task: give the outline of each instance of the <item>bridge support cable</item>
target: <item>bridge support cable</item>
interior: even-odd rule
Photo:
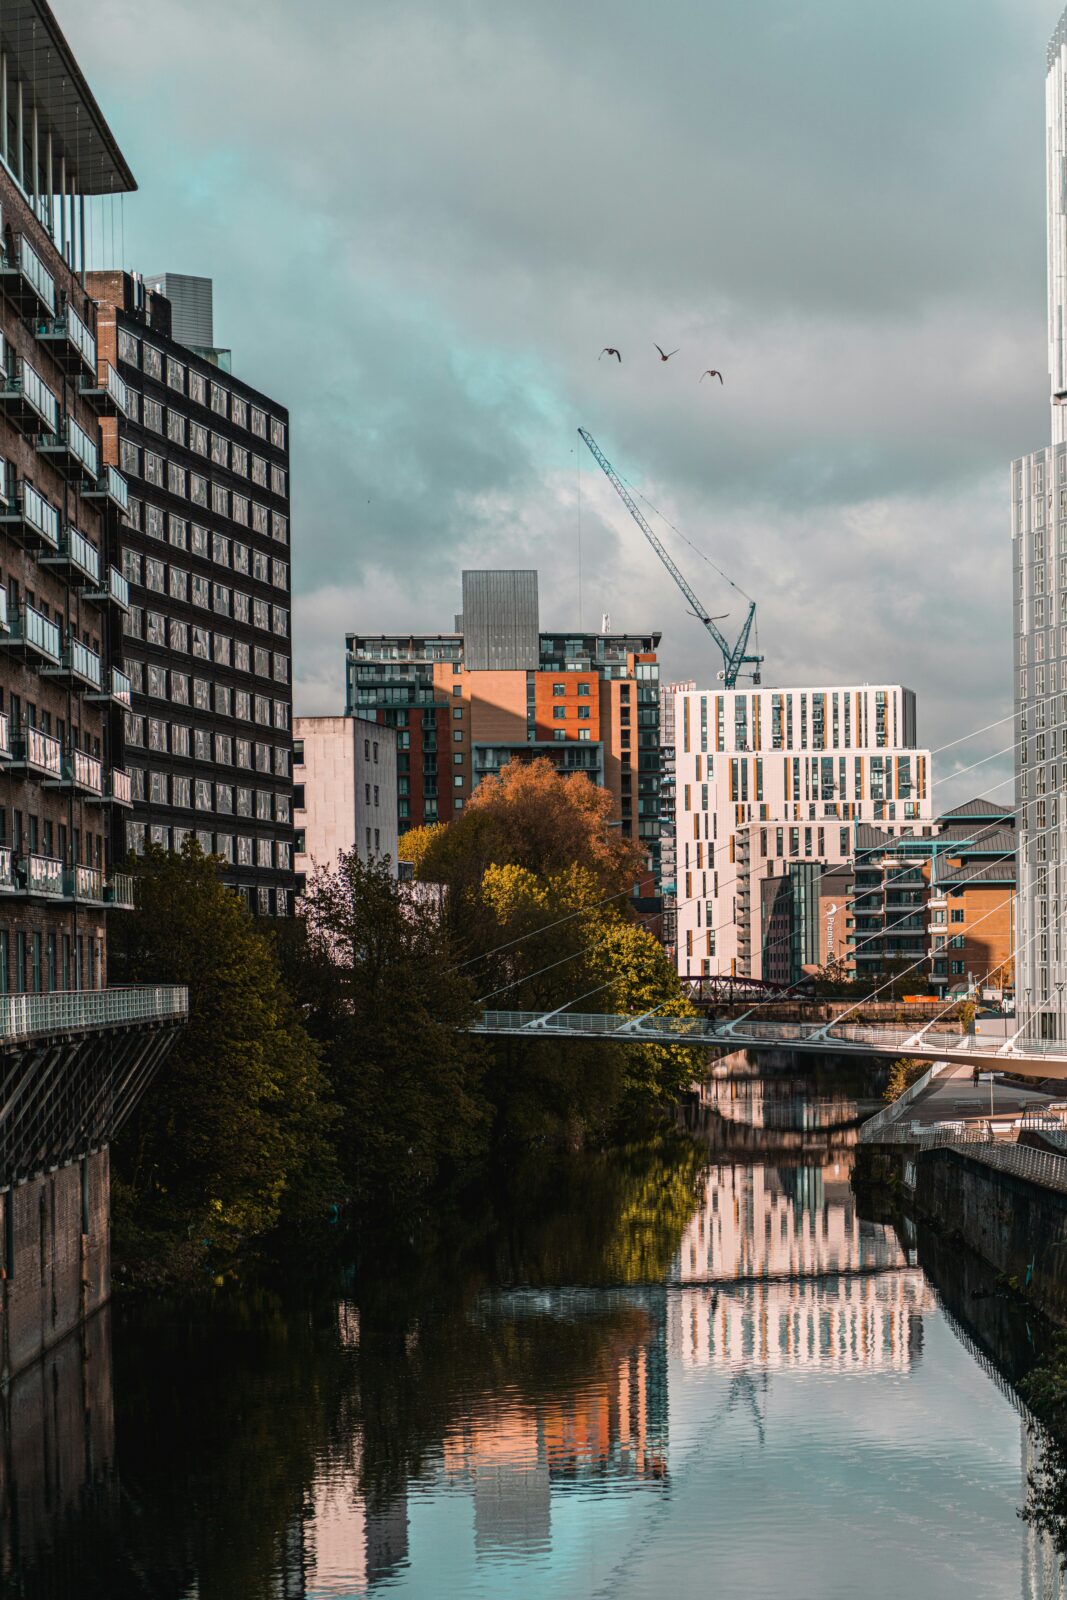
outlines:
[[[456,970],[461,971],[467,967],[542,934],[601,907],[630,897],[632,889],[628,888],[585,907],[582,907],[513,939],[504,942],[459,963]],[[1015,717],[1013,712],[931,751],[931,757],[994,728]],[[1021,740],[1017,739],[1001,750],[980,759],[969,767],[933,780],[931,787],[935,788],[941,783],[954,780],[975,767],[1017,748]],[[986,798],[1014,778],[1007,778],[975,798]],[[714,847],[710,854],[712,860],[728,847],[726,843]],[[688,905],[706,896],[693,896],[680,902],[680,906]],[[957,842],[964,844],[974,842],[974,837]],[[737,881],[736,874],[725,886]],[[821,873],[816,881],[825,875]]]

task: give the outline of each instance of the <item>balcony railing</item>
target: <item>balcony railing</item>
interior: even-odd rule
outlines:
[[[184,1022],[188,1015],[188,989],[176,986],[145,986],[136,988],[87,991],[66,991],[45,995],[0,995],[0,1038],[8,1041],[126,1025]]]
[[[74,575],[95,585],[100,584],[101,564],[100,552],[76,527],[69,524],[62,534],[59,552],[41,557],[42,564],[69,569]]]
[[[63,759],[61,773],[62,786],[85,792],[98,798],[103,796],[104,788],[104,769],[101,761],[85,752],[77,749],[66,752]]]
[[[94,486],[83,488],[83,497],[87,499],[95,499],[114,506],[124,513],[128,511],[129,495],[127,480],[111,465],[105,467],[104,472],[98,477]]]
[[[105,775],[104,786],[95,797],[100,804],[113,804],[125,807],[132,807],[132,781],[129,773],[119,768],[115,768]]]
[[[18,484],[7,508],[0,511],[0,522],[17,526],[21,529],[25,542],[34,548],[44,545],[55,551],[60,547],[60,513],[25,479]]]
[[[28,657],[35,657],[58,666],[61,659],[61,639],[59,627],[26,602],[11,620],[9,630],[6,634],[0,634],[0,647],[8,647],[19,650]]]
[[[13,253],[9,256],[5,254],[0,261],[0,274],[7,292],[23,309],[30,311],[43,309],[52,317],[56,311],[56,293],[54,279],[25,235],[20,234],[16,236]]]
[[[61,898],[64,891],[64,872],[62,862],[57,859],[36,854],[29,854],[20,860],[16,874],[16,884],[24,893],[52,898]]]
[[[65,897],[79,902],[104,903],[104,882],[102,870],[88,866],[79,865],[64,872],[63,877],[63,892]]]
[[[15,885],[14,862],[12,848],[5,846],[0,846],[0,891],[12,891]]]
[[[74,482],[87,473],[95,484],[99,474],[99,454],[97,444],[71,415],[65,414],[51,430],[38,436],[37,445],[39,452],[49,457],[60,472]]]
[[[100,587],[88,594],[87,598],[103,604],[110,604],[123,614],[129,610],[129,583],[117,568],[109,566],[105,580],[101,578]]]
[[[106,688],[102,685],[99,692],[90,692],[85,697],[88,701],[115,704],[128,709],[132,703],[132,681],[126,674],[116,668],[111,668]]]
[[[51,346],[54,358],[69,373],[75,373],[82,367],[95,378],[97,367],[97,350],[96,339],[78,313],[68,304],[59,316],[38,318],[35,327],[35,333],[38,340]]]
[[[59,405],[55,395],[32,365],[23,358],[16,373],[0,373],[0,406],[7,418],[24,432],[35,434],[54,432],[58,428]]]
[[[118,909],[133,909],[135,904],[134,889],[134,879],[131,874],[123,873],[113,873],[105,889],[105,898],[107,903]]]
[[[101,656],[80,641],[69,637],[57,665],[42,668],[44,675],[60,678],[65,681],[81,683],[94,690],[103,690],[103,669]]]
[[[15,740],[13,750],[14,763],[50,779],[59,780],[62,776],[63,760],[62,745],[59,739],[36,728],[25,727]]]
[[[102,362],[99,372],[91,378],[82,377],[79,387],[81,394],[90,401],[101,414],[127,416],[129,404],[127,386],[109,362]]]

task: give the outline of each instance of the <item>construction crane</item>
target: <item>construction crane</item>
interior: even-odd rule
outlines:
[[[755,619],[756,603],[750,600],[746,618],[736,642],[732,646],[716,625],[716,619],[709,614],[643,515],[626,486],[590,434],[583,428],[578,429],[579,434],[611,483],[622,501],[686,599],[693,613],[701,622],[721,652],[724,666],[722,675],[727,688],[735,688],[739,677],[750,670],[752,682],[758,685],[763,655],[746,653]]]

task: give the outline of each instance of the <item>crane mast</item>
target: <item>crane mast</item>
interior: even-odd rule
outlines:
[[[746,618],[736,642],[732,645],[718,628],[715,620],[700,601],[684,576],[644,516],[627,488],[592,436],[583,428],[578,428],[579,434],[611,483],[622,501],[682,593],[694,614],[715,642],[723,657],[725,687],[734,688],[740,675],[750,667],[753,684],[759,684],[762,655],[746,653],[755,618],[756,602],[750,601]]]

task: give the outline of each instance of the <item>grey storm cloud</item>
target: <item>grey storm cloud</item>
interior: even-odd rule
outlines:
[[[661,629],[667,671],[708,681],[719,662],[575,436],[583,423],[656,506],[758,598],[768,680],[904,679],[919,691],[924,735],[935,744],[1008,710],[1011,690],[1007,462],[1045,439],[1043,70],[1056,7],[1027,0],[907,0],[881,7],[840,0],[590,0],[582,6],[547,0],[363,0],[100,0],[90,9],[56,2],[62,20],[141,183],[141,193],[97,217],[96,258],[213,275],[218,337],[235,348],[235,369],[291,407],[297,696],[303,710],[335,709],[341,699],[343,631],[449,625],[463,564],[537,564],[546,620],[577,622],[580,538],[583,621]],[[738,602],[696,553],[674,546],[714,610]],[[695,381],[707,364],[724,369],[725,387]],[[623,365],[595,360],[604,343],[622,347]],[[652,341],[683,347],[664,368]]]

